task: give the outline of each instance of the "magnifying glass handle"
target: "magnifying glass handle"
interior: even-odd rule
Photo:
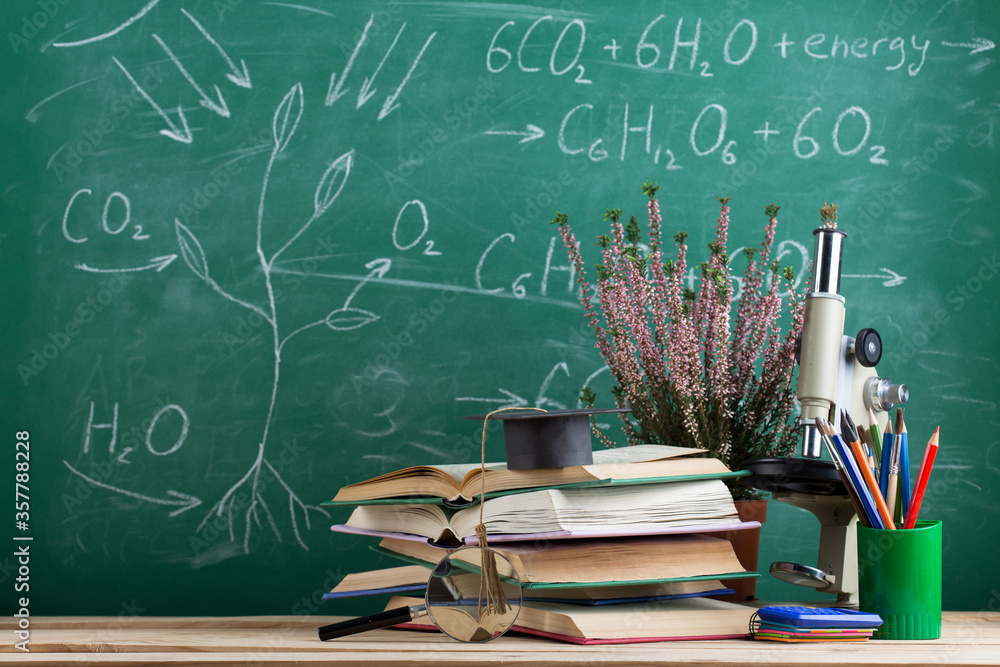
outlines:
[[[402,607],[385,611],[372,615],[340,622],[318,628],[319,639],[323,641],[335,638],[346,636],[374,629],[387,627],[406,622],[426,612],[426,604],[410,607]]]

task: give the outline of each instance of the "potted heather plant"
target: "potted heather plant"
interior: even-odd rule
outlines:
[[[689,286],[687,233],[675,234],[676,257],[665,260],[656,184],[646,184],[641,189],[649,198],[645,249],[639,223],[633,215],[624,225],[620,209],[607,210],[605,219],[610,221],[611,235],[598,236],[602,260],[596,267],[596,287],[590,284],[578,243],[565,214],[558,213],[552,222],[558,224],[565,248],[576,271],[581,304],[596,338],[596,344],[614,379],[613,393],[617,406],[631,410],[621,418],[628,444],[657,443],[704,448],[735,470],[746,459],[790,455],[797,437],[789,422],[795,405],[794,367],[796,342],[802,328],[802,300],[793,290],[794,274],[790,268],[781,269],[771,257],[779,208],[773,204],[766,208],[768,220],[760,247],[743,249],[746,265],[740,282],[734,281],[727,246],[730,215],[729,198],[723,198],[708,259],[698,266],[697,290]],[[791,324],[783,334],[779,323],[784,297],[788,296]],[[736,499],[757,497],[754,491],[738,482],[730,486]],[[591,405],[597,396],[587,387],[581,399]]]
[[[766,208],[767,222],[760,247],[743,249],[746,264],[740,281],[734,281],[727,246],[730,217],[729,198],[720,198],[721,207],[708,259],[697,266],[697,288],[689,284],[687,233],[675,234],[676,256],[665,259],[656,184],[645,183],[642,190],[648,197],[648,230],[645,241],[635,216],[623,223],[620,209],[607,210],[611,234],[598,237],[602,261],[596,266],[596,286],[590,283],[580,248],[565,214],[557,213],[555,219],[580,286],[580,300],[602,356],[615,381],[612,390],[617,407],[631,410],[620,416],[628,444],[655,443],[703,448],[734,470],[748,459],[791,455],[798,439],[789,421],[795,406],[795,349],[802,325],[802,300],[793,290],[794,274],[790,268],[780,269],[772,254],[779,207],[772,204]],[[762,497],[739,478],[728,482],[743,520],[765,520],[767,500],[742,504]],[[742,560],[748,569],[756,569],[757,533],[748,547],[753,553]],[[779,324],[786,296],[791,315],[788,329],[783,333]],[[590,407],[597,397],[588,386],[580,398]],[[753,590],[739,599],[753,598]]]

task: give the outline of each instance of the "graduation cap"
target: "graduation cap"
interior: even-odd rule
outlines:
[[[520,470],[588,465],[593,464],[590,417],[595,414],[628,412],[628,408],[612,408],[608,409],[582,409],[547,411],[515,411],[492,414],[489,418],[503,421],[507,468],[513,470]],[[466,416],[466,419],[485,420],[486,415]]]

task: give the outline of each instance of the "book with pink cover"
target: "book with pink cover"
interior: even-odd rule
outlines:
[[[749,636],[749,624],[755,608],[702,597],[660,601],[638,605],[582,606],[557,603],[523,603],[511,630],[570,643],[595,645],[726,639],[736,639]],[[425,616],[395,627],[414,629],[436,629],[431,620]],[[419,604],[420,599],[393,597],[386,609]]]
[[[703,641],[745,638],[749,633],[732,634],[709,636],[634,637],[622,638],[583,638],[529,628],[515,624],[509,631],[533,635],[549,639],[580,645],[612,645],[646,643],[674,641]],[[413,622],[393,626],[398,629],[407,630],[436,631],[436,627]]]
[[[519,626],[515,624],[511,629],[514,631],[581,645],[604,645],[660,642],[673,641],[698,641],[732,639],[741,639],[748,636],[748,632],[714,635],[676,636],[650,637],[604,638],[581,638]]]
[[[759,521],[740,522],[733,523],[685,526],[605,529],[601,530],[569,530],[534,533],[488,535],[489,543],[521,542],[572,539],[584,539],[655,535],[720,532],[738,530],[746,530],[762,527]],[[362,528],[340,524],[331,525],[331,531],[336,532],[383,538],[393,538],[429,544],[441,549],[452,549],[462,545],[468,546],[479,544],[475,534],[464,538],[460,544],[442,544],[423,536],[407,533]]]
[[[346,522],[333,527],[334,531],[400,537],[408,534],[448,547],[471,542],[475,535],[475,526],[482,520],[492,541],[523,541],[533,539],[556,539],[621,535],[650,535],[671,532],[698,532],[738,529],[739,517],[729,489],[720,478],[610,487],[590,487],[559,489],[541,489],[526,493],[496,497],[476,506],[456,510],[433,504],[417,503],[362,505],[355,508]]]

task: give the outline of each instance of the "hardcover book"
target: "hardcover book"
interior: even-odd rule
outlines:
[[[603,486],[649,482],[740,476],[747,473],[730,471],[719,459],[690,456],[706,450],[658,445],[638,445],[594,451],[592,465],[526,470],[508,470],[504,463],[487,463],[484,471],[480,463],[453,464],[433,466],[413,466],[342,487],[331,501],[322,504],[329,506],[334,505],[410,501],[462,506],[469,505],[484,491],[487,497],[533,489],[573,486]]]
[[[657,534],[673,531],[698,532],[705,529],[739,526],[740,522],[730,493],[724,482],[718,479],[602,487],[584,487],[561,489],[543,489],[521,494],[494,497],[479,505],[457,510],[426,503],[410,503],[359,505],[344,524],[332,526],[334,531],[390,536],[406,536],[422,538],[444,546],[458,546],[473,536],[481,516],[490,537],[517,536],[522,539],[541,534],[567,533],[580,537]]]

